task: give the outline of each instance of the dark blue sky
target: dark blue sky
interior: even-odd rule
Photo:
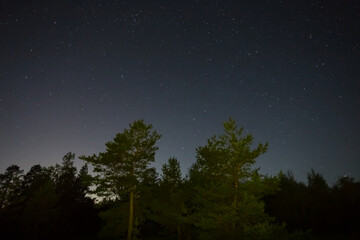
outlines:
[[[222,133],[222,123],[230,116],[255,137],[255,142],[269,142],[269,151],[259,159],[257,164],[265,174],[275,174],[282,170],[292,170],[297,178],[304,181],[308,171],[312,168],[321,173],[331,183],[344,174],[360,179],[360,3],[355,1],[135,1],[8,1],[0,1],[0,169],[2,173],[10,164],[17,164],[26,170],[33,164],[54,165],[70,150],[78,155],[88,155],[104,151],[106,143],[135,120],[143,119],[162,134],[155,165],[159,167],[172,155],[179,159],[185,172],[195,160],[195,147],[206,144],[206,139],[215,134]]]

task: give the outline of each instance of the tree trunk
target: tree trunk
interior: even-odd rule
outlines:
[[[237,198],[238,186],[238,182],[236,178],[235,183],[235,187],[234,196],[233,205],[235,213],[236,215],[237,209]],[[232,226],[231,235],[231,239],[235,239],[235,232],[236,226],[236,222],[233,222]]]
[[[39,220],[36,220],[33,232],[33,238],[31,238],[35,240],[38,239],[38,232]]]
[[[132,189],[130,192],[130,203],[129,216],[129,220],[128,231],[127,240],[131,240],[132,239],[133,225],[133,220],[134,216],[133,215],[134,205],[133,200],[134,202],[134,192]]]
[[[236,208],[237,202],[237,198],[238,186],[238,182],[236,179],[235,184],[234,199],[233,203],[235,210]]]
[[[178,240],[181,240],[181,228],[179,225],[177,228],[178,236]]]

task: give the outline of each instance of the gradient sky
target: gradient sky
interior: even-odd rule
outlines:
[[[332,184],[339,176],[348,175],[360,179],[360,2],[331,0],[315,1],[179,1],[172,0],[114,1],[69,1],[25,1],[1,0],[0,12],[0,172],[13,163],[26,170],[38,163],[47,166],[62,162],[61,157],[71,150],[78,156],[105,151],[105,144],[135,120],[142,119],[151,124],[162,135],[154,166],[159,167],[173,156],[178,158],[185,173],[195,160],[195,147],[204,145],[208,137],[222,132],[222,124],[230,116],[259,142],[269,142],[269,150],[257,161],[262,173],[269,174],[292,170],[298,180],[305,181],[307,172],[312,168],[321,173]]]

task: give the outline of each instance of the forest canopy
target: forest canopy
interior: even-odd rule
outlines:
[[[254,165],[259,156],[266,153],[268,146],[267,142],[254,145],[253,135],[247,134],[231,118],[223,124],[223,132],[208,139],[207,144],[196,148],[196,160],[184,177],[181,171],[181,161],[171,156],[159,171],[149,165],[154,162],[157,149],[156,143],[161,137],[151,124],[147,124],[142,120],[135,121],[106,144],[106,151],[90,156],[79,156],[85,164],[78,170],[75,166],[75,154],[70,152],[63,157],[61,164],[47,167],[35,165],[26,173],[17,165],[9,166],[0,176],[0,235],[7,239],[177,239],[310,239],[315,235],[320,237],[329,234],[354,234],[358,231],[360,210],[360,182],[348,176],[340,177],[335,185],[329,186],[321,174],[312,170],[308,174],[308,184],[298,182],[290,171],[286,173],[280,172],[275,176],[263,176]],[[88,173],[88,163],[93,168],[92,174]]]

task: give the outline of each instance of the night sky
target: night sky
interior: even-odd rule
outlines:
[[[78,156],[96,154],[105,150],[105,144],[135,120],[143,119],[162,135],[154,166],[158,168],[170,157],[177,157],[185,174],[195,159],[195,148],[204,145],[209,137],[222,132],[222,124],[230,116],[259,142],[269,142],[269,151],[257,160],[263,174],[273,174],[291,169],[298,180],[305,181],[307,172],[313,169],[320,172],[332,185],[339,176],[348,175],[360,179],[360,2],[331,0],[317,1],[177,1],[173,0],[115,1],[16,1],[1,1],[0,10],[0,172],[15,163],[27,171],[34,163],[48,166],[61,162],[61,157],[71,150]]]

